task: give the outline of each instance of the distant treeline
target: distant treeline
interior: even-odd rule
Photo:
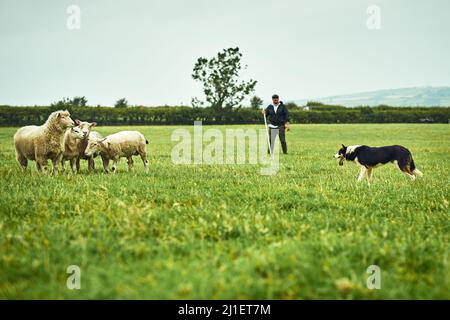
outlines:
[[[101,125],[189,125],[196,121],[201,121],[205,124],[258,124],[263,120],[259,109],[243,108],[223,111],[211,108],[196,108],[180,106],[168,107],[129,107],[125,108],[68,106],[67,108],[71,113],[73,119],[79,119],[85,121],[94,121]],[[299,107],[292,103],[287,104],[290,114],[292,123],[419,123],[423,122],[436,123],[448,123],[450,118],[450,107],[391,107],[387,106],[347,108],[340,106],[332,106],[311,102],[305,107]],[[0,106],[0,126],[20,126],[32,124],[42,124],[51,112],[61,108],[57,106],[46,106],[24,107]]]

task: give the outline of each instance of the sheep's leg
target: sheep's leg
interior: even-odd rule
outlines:
[[[36,167],[38,171],[38,172],[42,172],[45,174],[49,173],[48,172],[48,160],[45,156],[38,153],[35,154],[36,163]]]
[[[71,158],[70,161],[70,165],[71,171],[74,175],[76,172],[76,160],[75,158]]]
[[[77,173],[80,173],[80,157],[76,157],[76,167]]]
[[[146,152],[142,152],[141,151],[140,156],[144,165],[144,169],[145,173],[148,173],[148,165],[149,163],[147,158],[147,154]]]
[[[89,172],[93,172],[95,168],[95,163],[93,157],[89,157],[88,160],[88,170]]]
[[[132,157],[132,156],[128,157],[127,156],[128,170],[130,172],[131,172],[133,168],[133,162],[134,164]]]
[[[24,155],[18,153],[16,157],[23,171],[25,171],[27,169],[28,161]]]
[[[63,160],[65,159],[61,160],[61,170],[64,174],[65,172],[65,160]]]
[[[58,175],[59,173],[59,162],[60,162],[58,157],[56,158],[55,158],[51,160],[52,162],[52,172],[54,175]]]
[[[102,159],[103,167],[105,172],[108,173],[109,171],[109,159],[103,158]]]
[[[54,159],[52,159],[53,171],[54,174],[57,175],[59,174],[59,166],[63,158],[63,152],[58,153]]]
[[[38,173],[41,173],[43,171],[43,167],[44,163],[46,167],[46,161],[44,162],[44,160],[36,151],[35,153],[36,169]]]
[[[112,173],[116,173],[116,171],[118,164],[120,160],[120,158],[115,158],[114,160],[113,158]]]
[[[39,172],[43,172],[45,174],[49,173],[48,172],[48,163],[47,159],[37,159],[37,167]]]

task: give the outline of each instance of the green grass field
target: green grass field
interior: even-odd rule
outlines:
[[[22,173],[15,159],[12,138],[16,128],[0,128],[0,299],[33,298],[79,299],[83,298],[208,299],[385,299],[450,299],[449,228],[450,125],[393,124],[362,125],[295,125],[287,135],[289,155],[280,155],[280,171],[275,176],[262,176],[255,165],[172,165],[170,153],[176,143],[169,140],[174,127],[135,127],[149,138],[150,172],[145,176],[141,161],[136,157],[134,172],[128,173],[125,159],[121,161],[117,175],[102,174],[100,159],[96,161],[97,173],[89,175],[84,162],[81,175],[42,176],[35,173],[34,162],[29,165],[28,172]],[[417,167],[425,174],[413,183],[392,164],[375,169],[372,184],[355,183],[359,168],[350,162],[340,168],[333,157],[341,143],[379,145],[402,144],[411,150]],[[381,267],[381,290],[370,290],[366,287],[367,269],[371,264]],[[68,290],[66,267],[77,264],[81,269],[81,290]],[[97,131],[106,134],[130,128],[126,127],[98,127]],[[222,126],[222,130],[236,126]]]

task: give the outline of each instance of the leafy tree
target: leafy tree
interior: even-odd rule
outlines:
[[[323,106],[324,104],[320,102],[314,101],[307,101],[306,107],[307,106],[311,107],[314,106]]]
[[[206,97],[206,101],[216,110],[227,109],[234,107],[240,107],[240,104],[245,97],[253,92],[257,82],[256,80],[251,80],[247,82],[243,81],[239,81],[239,73],[242,69],[241,60],[242,56],[238,47],[225,49],[220,52],[214,57],[210,59],[200,57],[195,64],[193,69],[192,78],[203,83],[203,91]],[[205,103],[194,97],[191,104],[195,107],[201,106]]]
[[[253,96],[250,101],[251,108],[254,109],[260,109],[263,103],[263,101],[260,97],[256,96]]]
[[[204,107],[202,106],[204,106],[204,102],[200,100],[196,97],[194,97],[193,99],[192,97],[191,103],[194,108]]]
[[[337,105],[333,105],[325,104],[320,102],[312,101],[308,101],[306,105],[308,107],[312,110],[323,110],[321,111],[329,110],[327,111],[336,110],[341,110],[345,108],[344,106]]]
[[[122,99],[117,100],[115,103],[114,107],[117,108],[127,108],[128,106],[128,101],[124,98],[120,98]]]
[[[293,110],[299,107],[298,106],[295,102],[287,102],[285,105],[288,110]]]
[[[70,99],[66,98],[64,98],[51,104],[51,107],[58,108],[62,109],[63,108],[71,107]]]
[[[52,107],[62,108],[81,107],[85,107],[87,104],[87,100],[84,96],[82,97],[75,97],[71,99],[67,98],[66,97],[56,102],[51,104]]]
[[[72,106],[81,107],[85,107],[87,104],[87,99],[83,96],[81,97],[74,97],[71,101]]]

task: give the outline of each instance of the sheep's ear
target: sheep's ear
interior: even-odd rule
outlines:
[[[76,119],[75,121],[74,119],[75,125],[75,126],[79,126],[81,122],[80,120]]]
[[[108,142],[105,142],[106,138],[105,138],[98,140],[99,144],[103,146],[108,147]]]
[[[98,124],[95,122],[94,122],[90,124],[90,127],[94,127]]]

